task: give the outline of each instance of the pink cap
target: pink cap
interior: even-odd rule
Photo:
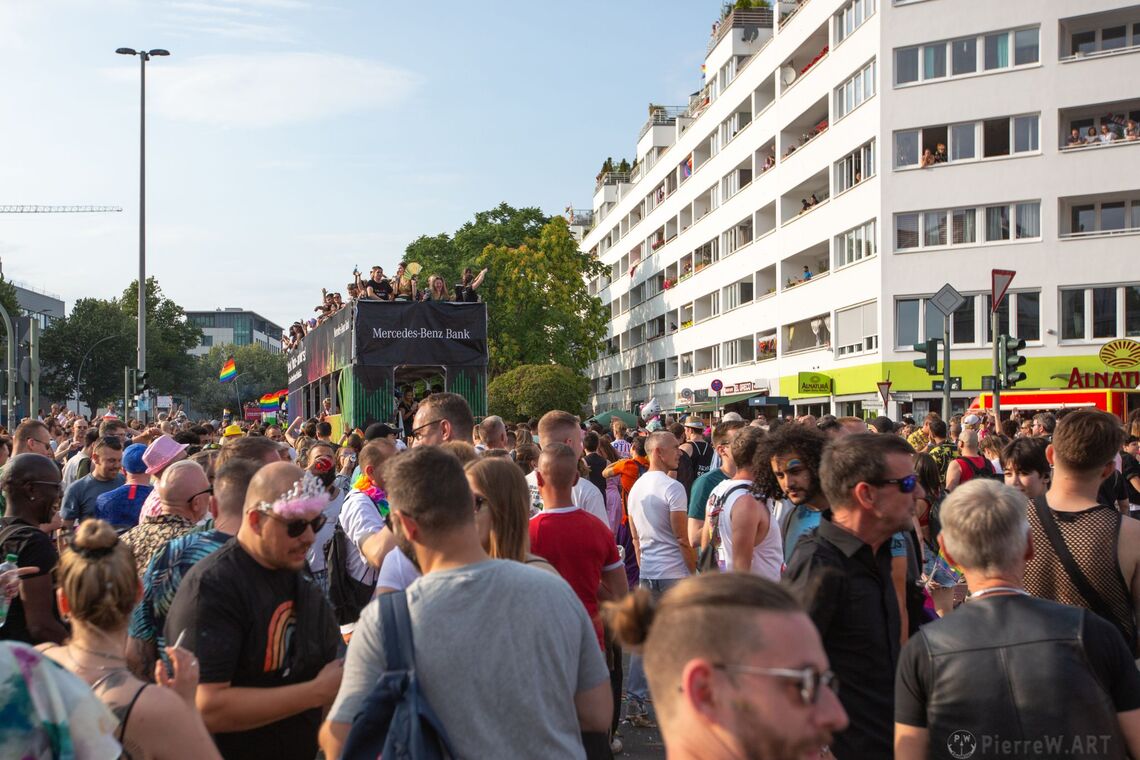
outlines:
[[[180,458],[179,455],[185,451],[189,444],[179,444],[169,435],[164,434],[152,442],[145,451],[142,458],[147,467],[145,472],[152,475],[156,474]]]

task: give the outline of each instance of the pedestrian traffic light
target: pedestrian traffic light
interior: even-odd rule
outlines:
[[[1005,335],[1000,335],[998,345],[998,367],[1000,383],[1003,388],[1013,388],[1018,382],[1025,381],[1027,374],[1017,369],[1026,364],[1027,359],[1019,354],[1020,350],[1024,348],[1026,344],[1024,340]]]
[[[135,395],[145,393],[150,390],[148,379],[149,373],[140,369],[136,369],[133,371]]]
[[[924,358],[913,360],[913,365],[920,368],[925,369],[928,375],[936,376],[940,374],[938,366],[938,361],[939,345],[942,341],[938,339],[932,339],[922,343],[913,344],[913,350],[925,354]]]

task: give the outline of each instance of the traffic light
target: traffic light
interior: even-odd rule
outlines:
[[[150,386],[148,380],[149,373],[138,368],[131,370],[132,383],[135,395],[143,394],[150,390]]]
[[[1027,374],[1017,369],[1026,364],[1027,359],[1019,354],[1020,350],[1024,348],[1026,344],[1024,340],[1001,334],[998,345],[998,368],[1001,387],[1006,388],[1013,388],[1018,382],[1025,381]]]
[[[939,346],[942,340],[936,339],[931,339],[923,343],[913,344],[912,348],[916,351],[925,354],[924,358],[913,360],[913,365],[920,368],[925,369],[928,375],[936,376],[940,374],[938,366],[938,360]]]

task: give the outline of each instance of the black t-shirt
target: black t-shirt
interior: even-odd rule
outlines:
[[[455,301],[462,302],[474,303],[479,301],[479,297],[476,288],[458,282],[455,286]]]
[[[371,287],[377,296],[384,300],[388,300],[392,292],[392,286],[390,281],[386,278],[382,278],[379,282],[371,279],[365,281],[364,286],[367,293],[367,288]]]
[[[1123,451],[1122,456],[1122,474],[1125,481],[1125,486],[1130,503],[1136,505],[1140,505],[1140,491],[1133,487],[1131,479],[1135,477],[1140,477],[1140,461],[1135,457]]]
[[[397,406],[397,412],[402,421],[404,431],[406,435],[411,433],[415,414],[414,409],[416,401],[408,402],[401,400]]]
[[[7,554],[17,554],[17,567],[38,567],[40,572],[31,577],[38,577],[52,572],[59,560],[59,555],[50,537],[33,524],[17,517],[0,517],[0,536],[3,540],[0,546],[0,561],[4,561]],[[11,640],[34,644],[43,643],[32,639],[21,599],[18,595],[12,599],[5,624],[0,627],[0,640]],[[60,619],[53,593],[52,598],[53,614]]]
[[[606,479],[601,475],[608,463],[606,459],[599,454],[595,452],[585,454],[585,461],[590,471],[589,480],[598,488],[604,496],[607,489]]]
[[[1115,510],[1118,500],[1128,500],[1128,493],[1124,477],[1120,471],[1114,470],[1108,477],[1103,480],[1098,491],[1098,503],[1110,506]]]
[[[165,637],[174,642],[185,629],[184,645],[199,657],[201,683],[227,682],[237,687],[270,688],[311,681],[336,654],[339,635],[334,616],[319,587],[300,572],[267,569],[258,563],[234,540],[195,565],[184,577],[166,619]],[[226,758],[262,758],[310,760],[316,755],[321,710],[312,709],[256,729],[213,735],[220,752]]]

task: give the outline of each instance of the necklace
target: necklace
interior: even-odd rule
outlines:
[[[984,589],[971,593],[968,598],[972,600],[981,598],[991,593],[1004,592],[1029,596],[1028,592],[1021,588],[1008,586],[997,586]]]
[[[68,647],[73,646],[83,652],[110,660],[125,662],[126,658],[125,656],[106,653],[90,649],[83,646],[72,640],[68,645]]]

